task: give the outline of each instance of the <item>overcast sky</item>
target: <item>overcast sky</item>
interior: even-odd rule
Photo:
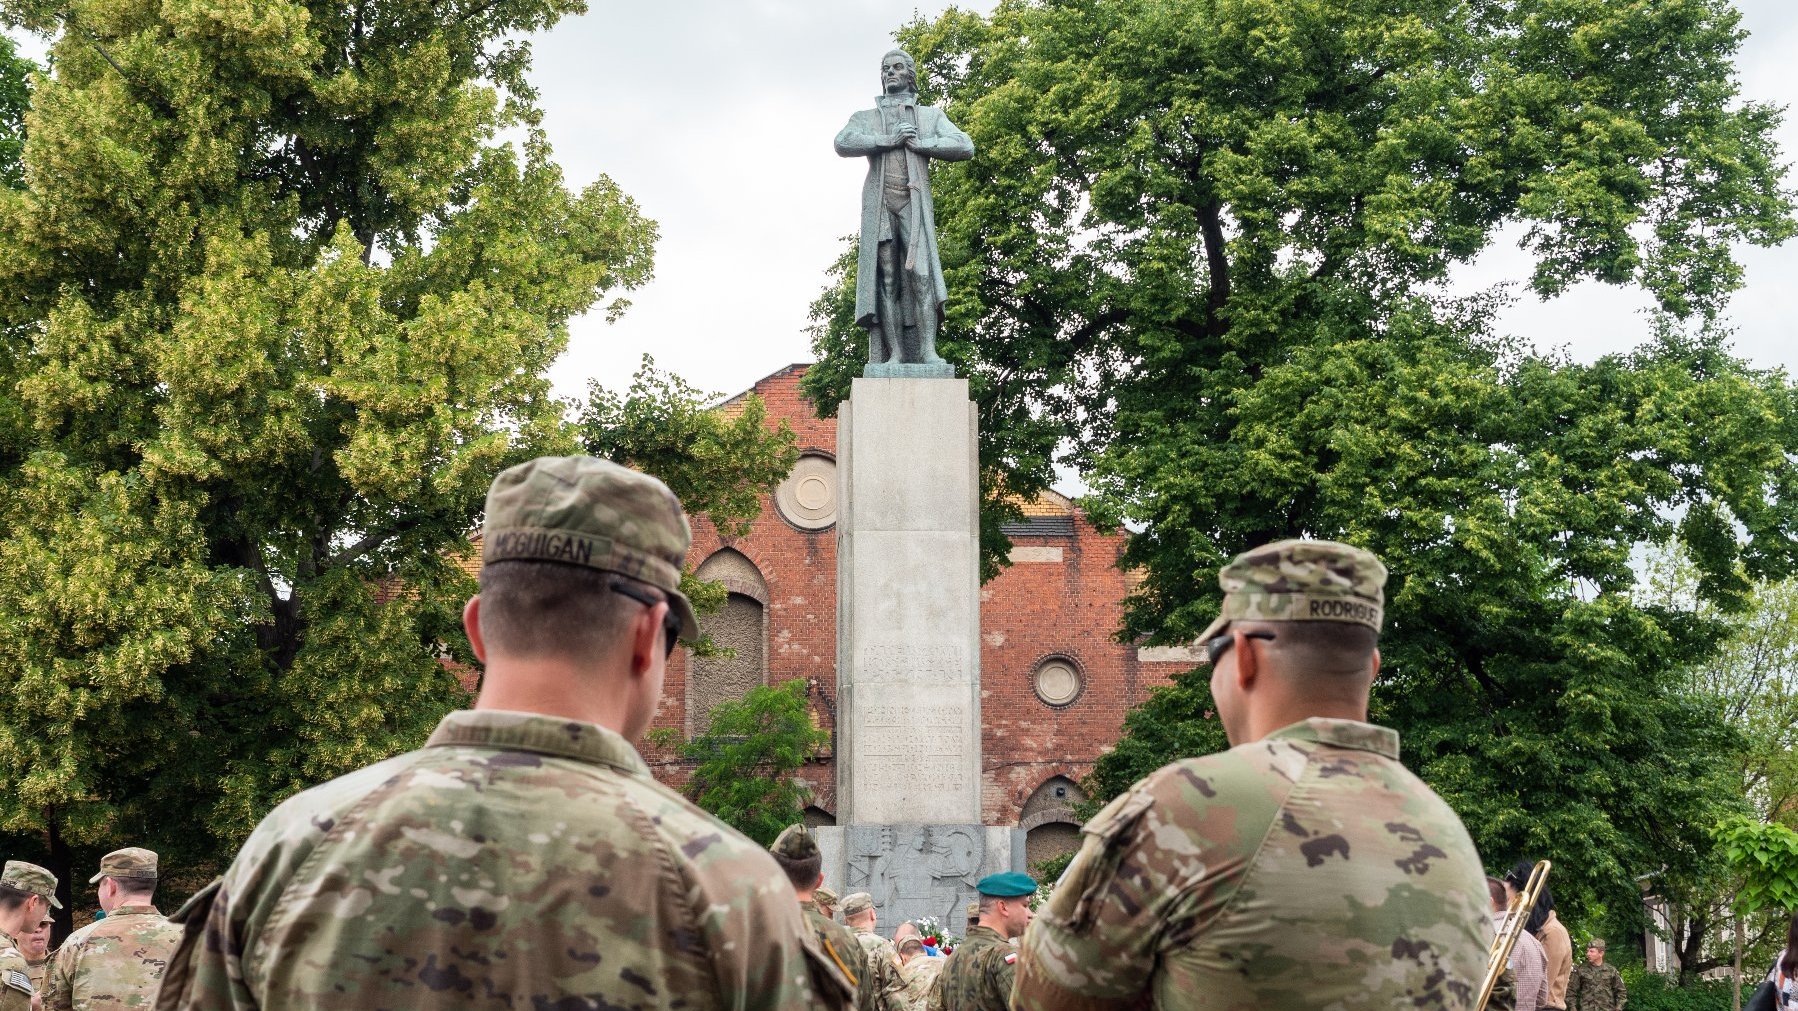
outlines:
[[[864,160],[837,158],[830,142],[852,111],[867,106],[878,89],[876,68],[895,28],[916,10],[931,16],[947,5],[867,0],[684,0],[643,4],[596,1],[590,14],[564,21],[536,41],[536,70],[550,138],[573,187],[609,173],[661,226],[654,281],[632,296],[633,308],[610,326],[597,314],[574,323],[570,349],[553,371],[558,393],[579,397],[590,378],[622,388],[645,352],[704,390],[731,395],[785,364],[810,359],[806,312],[842,242],[857,227]],[[1644,300],[1631,292],[1589,283],[1547,304],[1528,294],[1503,318],[1503,326],[1543,347],[1565,346],[1581,360],[1632,347],[1645,335]],[[1762,365],[1798,366],[1798,319],[1792,291],[1798,282],[1798,242],[1773,250],[1745,249],[1746,285],[1731,310],[1739,353]],[[1749,38],[1739,61],[1743,95],[1788,106],[1798,99],[1798,5],[1788,0],[1739,0]],[[1528,261],[1508,242],[1499,244],[1460,278],[1466,285],[1527,278]],[[1798,124],[1788,121],[1779,134],[1788,161],[1798,149]],[[991,0],[962,5],[990,11]]]
[[[550,136],[572,184],[610,173],[662,226],[654,281],[633,296],[633,308],[615,325],[594,317],[576,323],[569,351],[554,373],[559,391],[577,395],[591,376],[609,385],[626,383],[642,352],[706,390],[734,394],[781,365],[810,359],[806,313],[844,236],[857,229],[863,160],[836,158],[830,143],[850,112],[866,105],[878,88],[876,68],[896,26],[910,17],[914,4],[865,0],[679,0],[656,4],[595,4],[592,14],[565,21],[536,42],[536,64]],[[1503,318],[1504,326],[1544,347],[1565,346],[1582,360],[1636,345],[1646,333],[1642,299],[1631,292],[1589,283],[1547,304],[1528,294]],[[1748,283],[1731,306],[1738,351],[1755,362],[1798,370],[1798,242],[1777,249],[1744,251]],[[1798,5],[1786,0],[1741,0],[1748,40],[1739,59],[1743,94],[1784,105],[1798,102]],[[1470,268],[1469,283],[1528,278],[1528,259],[1504,242]],[[1788,121],[1780,132],[1784,152],[1798,152],[1798,124]],[[916,8],[930,16],[948,5],[933,2]],[[990,11],[991,2],[961,5]]]

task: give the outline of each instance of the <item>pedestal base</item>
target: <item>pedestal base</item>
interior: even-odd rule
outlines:
[[[899,923],[934,916],[942,927],[958,935],[965,934],[966,906],[979,898],[973,885],[986,875],[1025,868],[1025,833],[1013,827],[941,824],[827,826],[813,830],[823,855],[824,882],[841,896],[864,890],[875,898],[878,931],[889,936]]]

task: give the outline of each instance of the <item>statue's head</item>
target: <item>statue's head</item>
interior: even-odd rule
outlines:
[[[917,88],[916,67],[913,58],[903,50],[894,49],[884,55],[881,64],[881,77],[883,89],[886,93],[916,92]]]

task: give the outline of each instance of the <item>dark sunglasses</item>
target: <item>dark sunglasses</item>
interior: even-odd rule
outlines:
[[[626,583],[614,581],[608,586],[611,590],[650,607],[667,602],[667,598],[657,596]],[[665,636],[666,656],[671,656],[677,644],[678,635],[683,624],[671,605],[663,615],[662,620]]]
[[[1219,659],[1228,649],[1234,641],[1234,633],[1228,631],[1222,634],[1207,640],[1204,646],[1209,664],[1216,665]],[[1257,631],[1243,632],[1244,638],[1268,640],[1273,640],[1277,637],[1273,632]]]

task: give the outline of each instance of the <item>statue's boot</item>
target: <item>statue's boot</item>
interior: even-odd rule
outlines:
[[[921,312],[917,329],[919,346],[916,360],[922,364],[939,365],[947,363],[936,352],[937,324],[932,311],[927,309]]]

